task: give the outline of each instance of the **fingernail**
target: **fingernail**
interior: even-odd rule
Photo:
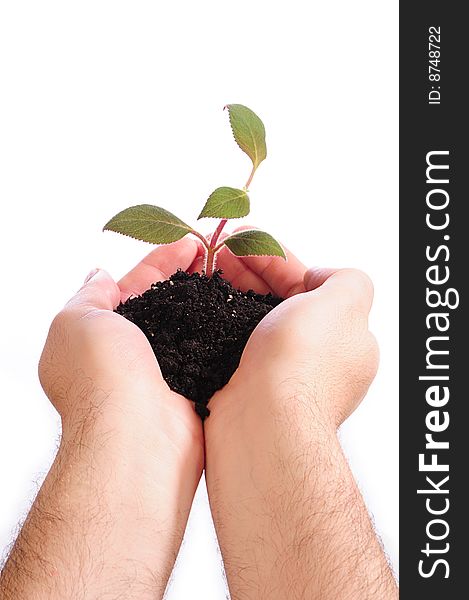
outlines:
[[[87,276],[84,281],[84,284],[86,284],[99,272],[99,268],[94,268],[96,269],[91,270]]]

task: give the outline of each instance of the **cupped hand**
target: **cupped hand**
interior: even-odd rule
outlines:
[[[375,375],[378,362],[378,351],[375,339],[368,329],[368,314],[372,305],[373,291],[371,281],[364,273],[351,269],[308,269],[294,256],[287,251],[287,262],[277,257],[235,257],[225,247],[219,252],[217,267],[223,270],[224,276],[237,288],[244,290],[251,288],[260,293],[270,292],[287,299],[262,320],[252,334],[242,356],[239,367],[227,385],[215,394],[209,404],[213,427],[218,414],[225,413],[228,419],[238,417],[246,411],[257,411],[261,419],[266,412],[278,411],[298,414],[300,418],[311,418],[336,428],[352,413],[364,396]],[[198,271],[201,266],[200,250],[199,256],[191,268]]]
[[[40,381],[47,395],[62,417],[64,434],[98,422],[107,430],[124,428],[143,440],[162,432],[169,445],[188,451],[201,468],[203,464],[203,434],[200,420],[194,411],[193,404],[169,389],[163,378],[152,349],[144,334],[137,326],[113,311],[120,301],[125,301],[129,296],[141,294],[154,282],[166,279],[179,268],[187,269],[197,255],[197,245],[193,240],[184,239],[172,245],[158,247],[147,256],[117,284],[104,270],[93,271],[86,282],[53,321],[39,364]]]

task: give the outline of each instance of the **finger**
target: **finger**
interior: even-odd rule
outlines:
[[[305,291],[303,279],[306,269],[305,265],[288,250],[284,247],[285,252],[287,256],[287,261],[279,257],[241,257],[241,260],[250,271],[264,282],[272,292],[278,296],[286,298]],[[235,232],[254,228],[247,226],[243,226],[236,229]]]
[[[94,269],[87,277],[84,284],[73,298],[67,303],[66,308],[75,309],[85,314],[94,309],[114,310],[120,302],[120,291],[116,283],[108,273],[101,269]]]
[[[353,306],[367,316],[372,306],[374,291],[371,279],[362,271],[355,269],[341,269],[332,272],[320,287],[316,288],[315,291],[320,293],[334,296],[333,301]]]
[[[326,268],[314,267],[309,269],[308,269],[304,275],[304,284],[306,291],[310,291],[315,289],[322,285],[328,278],[340,269]]]
[[[245,291],[251,289],[260,294],[266,294],[273,291],[264,281],[264,280],[251,270],[240,257],[234,255],[224,246],[217,255],[217,267],[223,271],[223,277],[229,281],[235,289],[239,289]]]
[[[194,260],[198,251],[198,245],[192,238],[183,238],[177,242],[167,245],[157,247],[151,252],[127,274],[119,281],[118,285],[121,291],[121,299],[123,303],[132,295],[140,295],[150,287],[152,283],[165,280],[179,268],[183,270],[187,270]]]
[[[197,255],[195,259],[188,269],[186,270],[191,274],[195,272],[202,273],[203,270],[204,272],[205,263],[205,259],[203,255]]]
[[[187,270],[191,274],[195,272],[202,273],[205,269],[205,260],[206,250],[203,244],[198,240],[196,241],[198,247],[196,256],[193,262]]]

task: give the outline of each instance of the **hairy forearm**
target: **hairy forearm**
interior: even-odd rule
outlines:
[[[152,598],[162,597],[181,541],[193,495],[200,472],[196,467],[197,461],[188,461],[183,448],[175,448],[156,431],[150,441],[141,430],[129,435],[105,427],[87,429],[64,438],[54,463],[36,499],[2,573],[0,581],[0,596],[6,600],[21,598],[51,600],[67,598],[81,599]]]
[[[220,435],[216,422],[217,412],[215,405],[206,427],[207,457],[207,477],[210,501],[222,551],[233,600],[248,598],[343,600],[388,600],[397,598],[397,588],[363,502],[332,427],[319,426],[314,414],[295,413],[294,403],[280,405],[266,401],[263,408],[256,408],[254,398],[238,415]]]

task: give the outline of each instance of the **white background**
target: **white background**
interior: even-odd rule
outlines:
[[[249,160],[235,147],[222,106],[229,102],[244,103],[256,111],[266,124],[269,157],[258,171],[251,187],[252,213],[249,220],[280,238],[309,265],[359,267],[370,273],[377,289],[371,324],[381,346],[381,369],[366,399],[342,429],[343,444],[390,558],[397,569],[398,489],[397,322],[398,318],[397,97],[397,2],[372,0],[300,1],[162,1],[0,1],[0,155],[1,249],[0,340],[0,552],[9,544],[52,460],[59,434],[59,421],[38,384],[36,366],[51,319],[95,265],[106,268],[118,279],[150,249],[147,245],[100,230],[112,215],[128,205],[147,202],[163,205],[185,220],[194,220],[208,194],[219,185],[243,186],[249,172]],[[167,598],[225,598],[222,569],[203,487],[199,489],[184,545]]]

